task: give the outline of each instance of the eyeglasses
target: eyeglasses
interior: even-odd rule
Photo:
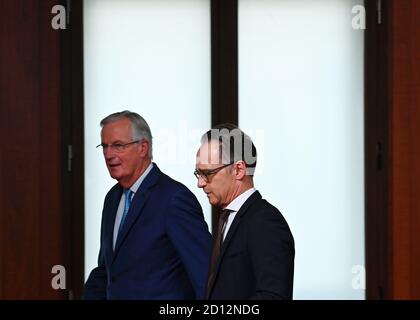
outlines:
[[[206,183],[208,183],[210,179],[209,178],[210,176],[215,174],[224,168],[233,164],[235,163],[230,163],[210,170],[202,170],[196,169],[194,172],[195,177],[198,179],[201,177]]]
[[[108,147],[112,148],[110,149],[116,152],[121,152],[125,150],[129,145],[140,142],[140,140],[136,140],[131,142],[125,143],[116,143],[108,144],[102,143],[96,146],[96,148],[97,148],[101,146],[102,147],[104,152],[105,152]]]

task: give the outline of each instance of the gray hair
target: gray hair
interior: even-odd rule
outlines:
[[[228,164],[240,161],[244,161],[247,169],[247,175],[254,175],[257,161],[257,150],[250,137],[235,125],[229,123],[225,123],[216,126],[206,132],[201,138],[201,144],[203,145],[212,141],[219,141],[219,156],[218,163],[224,164]],[[212,163],[211,158],[206,160]]]
[[[135,140],[144,140],[148,141],[149,145],[149,153],[148,155],[151,160],[153,158],[152,145],[152,136],[150,128],[145,119],[138,114],[127,110],[119,112],[117,112],[109,115],[100,121],[100,126],[102,127],[107,124],[126,118],[130,120],[132,127],[133,132],[131,137]]]

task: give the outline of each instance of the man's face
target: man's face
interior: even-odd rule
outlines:
[[[132,144],[126,146],[124,150],[120,151],[113,150],[110,146],[104,149],[104,158],[111,177],[119,181],[119,183],[125,187],[130,187],[137,179],[141,174],[145,163],[148,159],[145,155],[144,144],[140,142]],[[101,133],[101,139],[103,144],[125,144],[133,141],[133,137],[130,119],[124,118],[110,123],[103,126]]]
[[[233,200],[234,186],[235,179],[232,170],[232,166],[228,166],[208,176],[208,181],[206,181],[201,177],[198,178],[197,186],[205,192],[211,205],[224,208]],[[201,146],[197,153],[196,168],[199,172],[205,172],[223,166],[224,164],[220,162],[219,151],[219,145],[217,141],[211,141]]]

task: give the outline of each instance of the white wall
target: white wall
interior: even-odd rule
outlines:
[[[363,31],[352,29],[352,7],[364,1],[344,0],[239,0],[239,123],[255,140],[259,156],[255,180],[256,186],[265,198],[279,208],[288,221],[295,238],[296,249],[294,298],[299,299],[364,299],[366,291],[353,289],[352,282],[357,274],[352,274],[352,268],[359,265],[364,266],[364,217],[363,68]]]
[[[208,0],[142,0],[138,1],[122,0],[84,0],[84,59],[85,81],[85,264],[85,277],[96,266],[99,247],[101,211],[105,194],[116,181],[110,178],[106,169],[101,150],[94,148],[100,141],[100,120],[108,114],[126,109],[137,112],[143,116],[150,125],[154,139],[154,160],[162,171],[187,185],[197,196],[204,210],[206,219],[210,228],[210,207],[202,191],[196,187],[196,179],[193,175],[195,164],[195,154],[199,144],[199,137],[210,127],[210,4]]]

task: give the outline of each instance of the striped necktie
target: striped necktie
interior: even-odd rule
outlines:
[[[132,197],[133,191],[132,191],[129,189],[125,189],[124,192],[125,200],[124,205],[124,209],[122,217],[120,223],[119,228],[118,235],[120,235],[122,229],[130,207],[132,201]]]

